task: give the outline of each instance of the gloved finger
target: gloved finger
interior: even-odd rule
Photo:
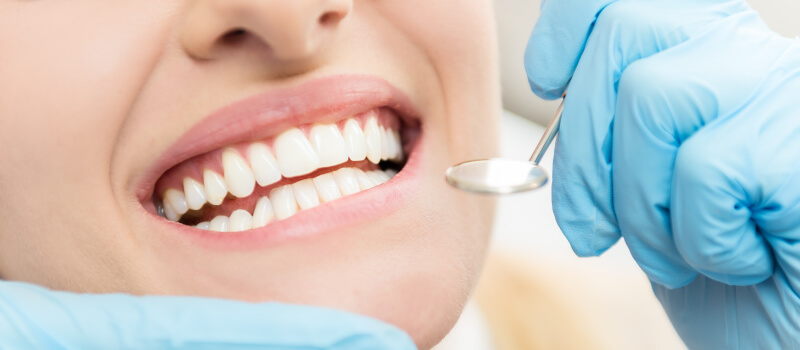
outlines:
[[[123,294],[85,295],[51,291],[29,284],[10,282],[0,282],[0,348],[95,349],[416,349],[415,345],[405,333],[394,327],[370,318],[329,309],[271,303],[249,303],[218,299],[181,297],[137,297]]]
[[[545,99],[555,99],[561,97],[574,71],[583,52],[585,44],[597,17],[601,10],[616,0],[591,0],[575,1],[553,0],[542,0],[540,16],[534,28],[529,40],[525,55],[525,65],[530,85],[534,93]]]
[[[758,76],[754,89],[758,90],[742,107],[701,130],[681,146],[675,166],[673,217],[676,243],[686,260],[704,274],[716,280],[733,285],[749,285],[759,283],[772,276],[776,258],[785,269],[798,269],[795,243],[800,236],[800,191],[795,184],[800,171],[796,150],[800,150],[800,140],[797,136],[800,124],[796,117],[796,91],[800,77],[787,75],[786,65],[790,70],[799,71],[800,54],[795,53],[796,61],[786,61],[793,41],[774,36],[758,40],[759,46],[748,44],[749,55],[730,60],[740,66],[740,76]],[[745,34],[736,35],[737,43],[750,42]],[[742,86],[739,82],[728,80],[727,84]],[[773,256],[772,247],[780,250]]]
[[[612,132],[617,100],[617,85],[620,74],[632,63],[684,42],[695,32],[701,31],[704,24],[727,15],[726,11],[712,10],[685,11],[684,7],[672,3],[625,1],[618,1],[603,10],[589,39],[584,54],[570,85],[555,151],[552,201],[557,222],[577,254],[581,256],[599,255],[614,244],[620,236],[613,205],[611,176],[612,162]]]
[[[671,191],[675,161],[681,143],[690,138],[692,134],[721,115],[732,113],[757,91],[759,84],[770,68],[762,63],[780,56],[785,46],[767,44],[760,38],[769,34],[755,34],[754,40],[745,40],[748,36],[740,34],[741,30],[753,31],[763,25],[756,12],[750,11],[718,21],[702,33],[676,47],[631,64],[621,77],[614,130],[613,170],[614,204],[620,228],[633,257],[652,281],[673,288],[688,284],[698,273],[686,263],[674,243],[670,213]],[[727,72],[738,72],[733,77]],[[752,50],[758,50],[759,54],[752,54]]]

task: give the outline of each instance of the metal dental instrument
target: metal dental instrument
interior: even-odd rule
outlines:
[[[468,161],[450,167],[446,172],[446,179],[449,184],[464,191],[487,194],[509,194],[538,189],[544,186],[548,181],[548,172],[539,165],[540,161],[558,132],[564,105],[563,99],[539,142],[528,161],[494,158]],[[562,98],[566,97],[565,93]]]

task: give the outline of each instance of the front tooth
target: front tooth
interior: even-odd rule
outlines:
[[[360,190],[366,190],[376,186],[378,183],[372,180],[366,173],[359,169],[354,169],[357,181],[358,181]]]
[[[170,207],[173,211],[174,215],[177,215],[178,219],[182,215],[186,213],[189,209],[187,204],[185,195],[182,191],[174,189],[168,189],[164,195],[164,202],[165,208]]]
[[[320,197],[323,202],[329,202],[337,199],[341,197],[341,193],[340,189],[335,180],[333,175],[329,174],[323,174],[313,179],[314,185]]]
[[[274,216],[273,208],[271,203],[268,197],[261,197],[257,203],[253,215],[252,228],[254,229],[266,226],[270,222]]]
[[[320,167],[328,167],[337,165],[348,161],[348,156],[347,147],[343,136],[335,124],[329,125],[316,125],[312,127],[309,134],[311,143],[319,159],[319,163]]]
[[[225,215],[220,215],[211,220],[209,224],[209,230],[211,231],[222,232],[228,232],[228,221],[229,221],[228,217],[224,216]]]
[[[295,199],[291,184],[286,186],[282,186],[274,189],[270,192],[269,199],[273,207],[275,216],[278,220],[282,220],[292,216],[297,212],[297,203]]]
[[[207,222],[202,222],[196,225],[195,227],[202,230],[209,230],[210,226],[210,222],[206,221]]]
[[[232,213],[228,222],[228,232],[240,232],[250,230],[252,227],[252,223],[253,219],[250,213],[242,209],[238,209]]]
[[[334,179],[338,185],[342,195],[351,195],[360,192],[359,182],[354,169],[352,168],[343,168],[333,172]]]
[[[381,145],[381,132],[378,126],[377,119],[373,116],[368,119],[365,125],[364,129],[365,137],[367,148],[367,157],[372,163],[377,164],[380,162],[382,154]]]
[[[386,160],[390,159],[390,154],[392,150],[390,144],[390,139],[388,135],[390,133],[382,126],[379,127],[381,138],[381,159]]]
[[[260,186],[265,187],[279,181],[282,177],[277,161],[268,146],[262,143],[253,143],[248,149],[248,157],[256,180]]]
[[[193,210],[199,210],[205,205],[206,201],[206,194],[204,186],[199,182],[190,177],[186,177],[183,182],[186,199],[189,208]]]
[[[239,198],[243,198],[249,196],[253,192],[255,185],[255,178],[252,170],[243,157],[235,149],[226,149],[223,153],[222,159],[225,182],[230,193]]]
[[[204,172],[204,185],[208,202],[214,205],[218,205],[222,203],[228,192],[227,186],[223,177],[219,174],[212,170],[206,169]]]
[[[367,147],[364,133],[357,120],[351,118],[346,121],[344,128],[344,132],[343,136],[347,147],[349,158],[354,161],[363,161],[367,155]]]
[[[278,136],[274,143],[274,149],[279,167],[284,177],[294,177],[308,174],[316,170],[320,165],[319,158],[303,132],[296,128],[292,128]]]
[[[318,194],[311,179],[306,179],[293,184],[292,187],[296,201],[300,208],[304,210],[312,208],[318,206],[320,202]]]

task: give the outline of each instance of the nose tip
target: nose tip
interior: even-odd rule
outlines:
[[[186,17],[181,39],[185,51],[194,58],[207,60],[222,57],[227,53],[246,51],[281,61],[289,61],[306,59],[321,52],[336,32],[339,25],[351,12],[353,5],[352,0],[197,0],[190,9]]]

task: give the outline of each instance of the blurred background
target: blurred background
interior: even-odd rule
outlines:
[[[649,282],[633,261],[623,241],[598,258],[576,258],[558,228],[552,213],[550,186],[536,192],[505,197],[499,200],[492,247],[487,265],[472,302],[451,334],[441,345],[440,349],[678,349],[686,348],[675,333],[652,292]],[[509,112],[503,116],[501,150],[504,157],[528,158],[559,101],[542,101],[530,92],[522,61],[525,46],[539,12],[539,1],[495,0],[499,37],[504,107]],[[752,0],[751,5],[760,12],[772,29],[788,37],[800,36],[800,0]],[[552,170],[552,150],[541,163]]]

